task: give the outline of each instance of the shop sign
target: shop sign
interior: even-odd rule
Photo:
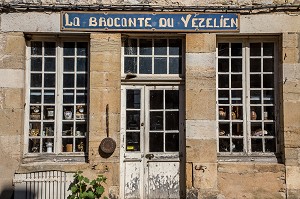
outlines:
[[[239,15],[234,13],[207,14],[187,13],[149,13],[108,12],[70,12],[61,12],[61,30],[94,31],[159,31],[194,32],[210,32],[233,31],[239,31]]]

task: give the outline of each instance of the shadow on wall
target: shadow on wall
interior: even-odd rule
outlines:
[[[21,190],[23,189],[14,190],[12,186],[11,188],[4,188],[2,192],[0,194],[0,199],[31,199],[35,198],[35,193],[33,193],[26,191],[26,189]]]

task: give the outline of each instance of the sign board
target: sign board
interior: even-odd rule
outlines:
[[[61,13],[61,30],[63,31],[67,30],[78,31],[147,31],[184,32],[212,32],[235,31],[239,31],[239,15],[234,13],[207,14],[187,13],[174,13],[158,12],[150,13],[116,12],[81,12],[67,11]]]

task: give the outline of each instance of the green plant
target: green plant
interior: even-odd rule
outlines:
[[[92,180],[82,175],[83,171],[79,171],[74,174],[74,180],[70,185],[68,189],[69,190],[71,191],[70,196],[69,194],[68,199],[97,199],[101,197],[103,195],[104,191],[104,186],[101,184],[106,182],[106,178],[102,175],[98,175],[96,179]],[[107,196],[103,198],[107,199]]]

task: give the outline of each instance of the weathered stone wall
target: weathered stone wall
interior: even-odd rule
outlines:
[[[1,161],[0,166],[0,198],[10,197],[12,194],[12,178],[21,161],[22,146],[23,140],[23,133],[24,89],[23,91],[24,83],[25,53],[25,40],[22,33],[11,33],[3,34],[0,34],[0,112],[0,157]]]

